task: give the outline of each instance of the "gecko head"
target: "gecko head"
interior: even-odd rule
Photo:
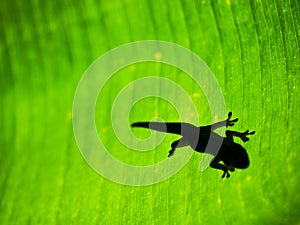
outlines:
[[[226,165],[239,169],[245,169],[249,167],[250,163],[250,161],[247,153],[245,148],[244,148],[240,145],[236,143],[235,143],[231,145],[229,150],[223,155],[223,159],[222,160]]]

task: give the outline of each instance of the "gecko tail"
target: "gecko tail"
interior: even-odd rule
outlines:
[[[167,122],[168,123],[158,122],[136,122],[132,124],[131,123],[131,127],[138,127],[147,128],[153,130],[159,131],[161,132],[177,134],[181,135],[182,133],[182,129],[187,126],[192,126],[192,125],[185,123]]]

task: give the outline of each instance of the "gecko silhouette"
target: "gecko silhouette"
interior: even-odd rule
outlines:
[[[229,171],[234,173],[235,169],[246,169],[250,163],[246,149],[239,144],[235,143],[233,137],[235,136],[240,138],[244,142],[249,141],[248,135],[254,135],[255,131],[250,132],[247,130],[244,132],[240,132],[228,130],[226,132],[226,137],[223,137],[214,132],[215,129],[225,126],[233,126],[238,120],[238,118],[231,120],[232,112],[229,112],[226,120],[215,123],[211,125],[198,127],[188,123],[166,122],[168,123],[156,122],[137,122],[130,125],[133,127],[141,127],[163,132],[177,134],[183,136],[178,140],[174,141],[171,146],[168,157],[170,157],[174,155],[176,148],[187,146],[191,146],[196,151],[202,153],[208,153],[214,156],[210,163],[210,167],[224,171],[223,172],[222,178],[226,177],[230,177]]]

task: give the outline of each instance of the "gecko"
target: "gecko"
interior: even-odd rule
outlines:
[[[232,112],[229,112],[227,119],[210,125],[198,127],[188,123],[180,122],[136,122],[131,124],[131,127],[140,127],[167,133],[177,134],[182,136],[181,138],[171,143],[171,149],[169,152],[168,157],[172,157],[174,154],[176,149],[181,147],[190,146],[195,152],[206,153],[213,155],[213,158],[210,162],[210,167],[216,169],[224,171],[222,177],[230,178],[229,171],[233,172],[237,169],[245,169],[249,167],[250,162],[249,157],[245,148],[239,144],[234,142],[234,137],[238,137],[244,142],[249,141],[249,135],[255,134],[255,131],[250,132],[247,130],[244,132],[239,132],[230,130],[226,130],[224,138],[214,131],[218,128],[226,126],[227,127],[232,127],[238,120],[238,118],[231,120]]]

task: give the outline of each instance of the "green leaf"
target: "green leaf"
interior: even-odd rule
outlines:
[[[3,0],[0,4],[0,53],[0,224],[230,224],[299,224],[300,196],[299,192],[300,176],[298,167],[300,163],[299,151],[300,137],[299,76],[299,37],[300,23],[299,2],[294,0],[276,1],[197,0],[193,1],[176,0],[172,1],[128,0],[97,1],[93,0],[79,1],[57,0],[49,1],[31,0],[27,1]],[[248,151],[251,163],[248,169],[234,171],[229,179],[221,179],[222,172],[209,168],[201,172],[198,168],[202,155],[195,153],[187,165],[168,180],[151,186],[134,187],[117,184],[98,175],[84,160],[77,146],[72,129],[72,104],[77,85],[81,77],[92,62],[109,50],[120,45],[139,40],[162,40],[176,43],[193,51],[206,62],[215,75],[223,92],[227,109],[240,121],[233,128],[240,131],[255,130],[256,134],[250,137],[250,141],[242,144]],[[139,77],[154,75],[171,79],[184,88],[198,109],[201,126],[211,122],[209,107],[202,91],[184,72],[168,65],[146,62],[135,64],[116,73],[108,82],[100,94],[96,107],[95,119],[99,135],[112,155],[120,160],[133,165],[149,165],[166,159],[171,143],[178,137],[168,134],[158,147],[148,152],[133,151],[119,142],[111,126],[110,110],[116,96],[123,87]],[[151,120],[157,116],[167,121],[179,121],[180,117],[172,105],[164,100],[152,97],[141,101],[135,105],[130,114],[129,122]],[[136,137],[147,138],[150,133],[145,130],[132,131]]]

